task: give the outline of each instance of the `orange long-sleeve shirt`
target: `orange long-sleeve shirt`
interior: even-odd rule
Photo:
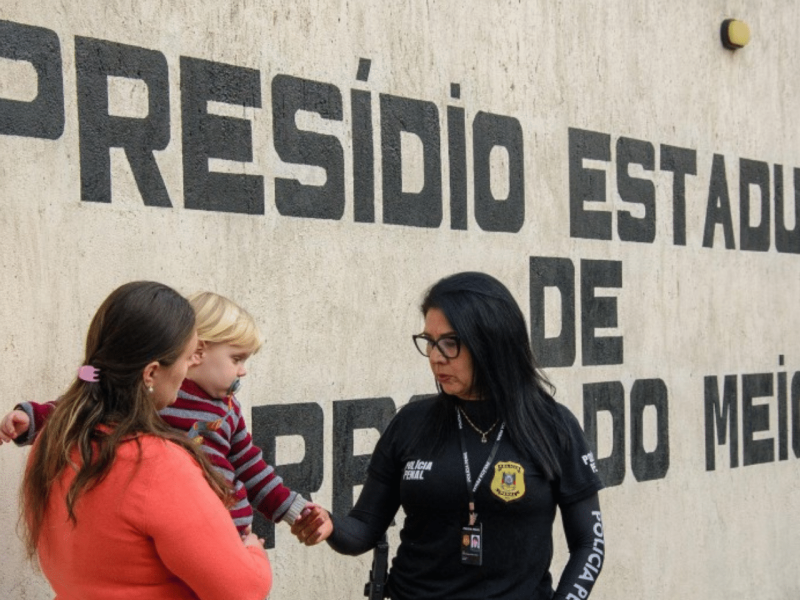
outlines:
[[[269,561],[261,549],[244,546],[227,510],[208,485],[199,466],[187,452],[173,443],[145,434],[137,439],[141,442],[141,458],[135,440],[126,441],[119,447],[116,459],[106,479],[81,496],[76,505],[77,526],[69,522],[64,499],[75,472],[68,468],[53,488],[38,547],[38,553],[42,569],[56,593],[56,600],[197,600],[263,600],[271,589],[272,577]]]

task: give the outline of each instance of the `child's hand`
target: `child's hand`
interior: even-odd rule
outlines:
[[[28,431],[30,424],[29,416],[23,411],[19,410],[13,410],[4,416],[0,424],[0,446],[5,442],[11,442],[20,435]]]
[[[300,542],[308,546],[317,544],[327,539],[333,531],[333,524],[329,514],[326,510],[319,506],[314,504],[309,504],[294,523],[291,528],[291,532],[297,537]]]

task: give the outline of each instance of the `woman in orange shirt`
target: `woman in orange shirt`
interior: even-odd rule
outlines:
[[[214,471],[205,455],[183,433],[173,431],[158,417],[158,411],[174,401],[197,347],[193,310],[187,301],[171,288],[154,282],[131,282],[115,290],[98,309],[87,334],[84,365],[47,422],[32,451],[23,482],[22,507],[28,556],[37,557],[58,598],[121,600],[146,597],[151,600],[225,599],[263,600],[271,589],[272,575],[263,542],[251,534],[240,538],[223,503],[231,499],[226,482]]]

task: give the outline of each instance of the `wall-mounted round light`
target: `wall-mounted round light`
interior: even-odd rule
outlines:
[[[750,30],[748,26],[745,22],[734,19],[727,19],[722,22],[721,29],[721,40],[724,47],[728,49],[735,50],[744,47],[750,40]]]

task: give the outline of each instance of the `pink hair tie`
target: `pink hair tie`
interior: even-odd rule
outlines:
[[[99,370],[91,365],[82,365],[78,370],[78,378],[86,382],[99,382]]]

